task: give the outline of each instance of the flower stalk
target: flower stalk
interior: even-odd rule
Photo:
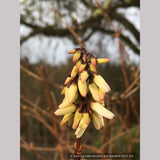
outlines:
[[[75,155],[81,155],[81,152],[82,148],[80,144],[81,142],[81,138],[77,138],[76,142],[75,151]],[[80,160],[80,157],[76,158],[73,160]]]

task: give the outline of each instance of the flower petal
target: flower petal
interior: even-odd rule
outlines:
[[[96,66],[96,58],[93,56],[91,56],[90,61],[91,59],[91,64],[94,66]]]
[[[66,88],[65,86],[61,92],[61,95],[64,95],[65,94],[65,90]]]
[[[87,59],[87,55],[84,53],[82,56],[83,63],[86,63]]]
[[[106,58],[98,58],[97,61],[98,64],[106,63],[110,61],[110,59]]]
[[[112,119],[114,116],[114,114],[110,111],[97,102],[91,102],[91,106],[92,110],[96,112],[104,117],[109,118],[107,119]]]
[[[87,82],[82,83],[80,77],[78,80],[78,87],[80,94],[84,97],[86,97],[87,91],[88,91],[87,86]]]
[[[77,51],[73,57],[73,62],[75,62],[79,59],[81,55],[81,51]]]
[[[99,95],[98,89],[95,83],[91,83],[90,85],[89,83],[89,90],[92,95],[93,99],[96,101],[100,102],[101,101]]]
[[[83,113],[83,117],[84,121],[88,126],[90,122],[90,120],[89,113]]]
[[[94,76],[93,80],[96,85],[104,91],[102,92],[106,92],[105,93],[110,91],[111,90],[109,86],[103,78],[102,76],[94,74]]]
[[[75,78],[78,73],[78,70],[76,66],[74,66],[71,72],[71,77],[72,79]]]
[[[62,120],[60,125],[62,125],[66,123],[69,119],[73,117],[73,113],[68,113],[66,114],[65,114]]]
[[[102,92],[104,91],[100,88],[98,88],[98,91],[100,99],[102,102],[104,100],[105,92]]]
[[[86,66],[86,62],[85,64],[81,64],[79,70],[80,74],[85,68]]]
[[[73,123],[72,128],[75,129],[77,128],[79,123],[82,118],[83,114],[81,113],[79,113],[78,109],[77,109],[74,115],[74,119]]]
[[[70,54],[74,54],[76,52],[76,48],[74,49],[73,49],[68,53]]]
[[[78,60],[76,64],[76,67],[79,71],[80,65],[81,67],[82,61],[80,60]]]
[[[72,83],[68,89],[67,93],[68,91],[67,96],[67,98],[69,103],[73,103],[73,102],[75,99],[77,92],[77,84],[76,83]]]
[[[95,113],[94,111],[92,114],[92,121],[94,125],[94,127],[98,130],[102,129],[101,128],[101,124],[99,118]]]
[[[76,130],[75,134],[76,136],[76,138],[80,138],[83,134],[88,126],[85,122],[83,118],[82,118],[78,127]]]
[[[100,127],[101,129],[104,125],[104,121],[103,116],[97,113],[98,112],[93,112],[98,118],[100,123]]]
[[[61,109],[57,109],[54,113],[57,115],[65,115],[65,114],[74,112],[76,109],[76,105],[73,104],[68,107]]]
[[[80,74],[80,78],[82,83],[83,83],[88,79],[89,75],[87,71],[85,70],[81,73]]]
[[[96,72],[96,67],[91,64],[89,66],[90,71],[95,72]]]
[[[68,101],[67,98],[64,98],[63,102],[57,107],[61,109],[64,108],[65,108],[71,105]]]
[[[66,85],[73,79],[71,77],[67,77],[64,83]]]

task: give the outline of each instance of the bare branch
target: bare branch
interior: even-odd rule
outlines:
[[[31,76],[36,79],[40,81],[43,81],[43,78],[36,74],[30,71],[26,68],[21,65],[20,64],[20,69],[26,73],[30,76]],[[58,88],[63,89],[63,86],[55,83],[53,83],[48,80],[46,80],[48,84],[49,83],[52,87],[54,87]]]

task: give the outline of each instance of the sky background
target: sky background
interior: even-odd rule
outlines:
[[[57,65],[61,63],[65,63],[67,60],[67,58],[72,57],[72,55],[68,55],[68,52],[74,48],[79,47],[78,45],[72,44],[74,43],[67,38],[49,37],[47,37],[42,35],[38,35],[31,38],[22,44],[21,48],[21,58],[27,57],[29,59],[30,63],[37,63],[41,61],[43,61],[48,64],[53,65]],[[85,43],[87,50],[88,50],[94,54],[95,51],[95,53],[102,52],[107,52],[106,56],[111,59],[111,63],[112,62],[118,63],[117,59],[119,58],[119,54],[115,54],[118,52],[118,46],[117,39],[114,39],[109,36],[103,35],[100,33],[95,33],[90,39],[90,40]],[[119,9],[118,12],[125,15],[125,17],[131,21],[139,31],[140,29],[140,10],[134,7],[131,7],[127,9]],[[73,16],[77,19],[80,23],[85,16],[89,16],[90,13],[81,12],[84,10],[83,6],[79,6],[79,7],[76,12]],[[127,47],[125,48],[128,52],[132,61],[136,63],[139,63],[139,56],[133,53],[134,52]],[[28,35],[31,31],[31,29],[22,25],[20,27],[20,36],[24,36]],[[136,43],[136,41],[132,35],[123,28],[122,29],[122,33],[125,35],[129,36],[130,39],[135,43]],[[96,50],[95,46],[97,45],[100,38],[102,38],[103,36],[102,44],[105,44],[103,45],[102,46],[101,51]],[[47,23],[51,24],[53,23],[53,19],[52,19],[50,14],[46,14],[48,15],[45,15],[45,21],[47,21]],[[66,21],[69,25],[70,24],[70,20],[66,17],[64,17],[65,23]],[[39,17],[39,13],[35,11],[33,15],[38,18]],[[45,8],[49,8],[50,6],[46,3],[44,3],[43,7]],[[21,13],[23,13],[23,6],[21,6]],[[113,24],[117,25],[115,22]]]

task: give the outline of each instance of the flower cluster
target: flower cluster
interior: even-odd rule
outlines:
[[[110,111],[104,107],[104,99],[105,93],[109,92],[111,90],[109,86],[102,77],[102,76],[97,73],[96,66],[97,64],[106,63],[110,61],[109,59],[105,58],[96,59],[92,54],[87,52],[84,48],[75,48],[68,53],[70,54],[74,54],[73,61],[75,64],[72,70],[68,75],[65,81],[65,86],[61,93],[64,97],[63,101],[59,106],[59,110],[58,108],[55,112],[56,115],[64,115],[63,120],[62,118],[61,125],[62,125],[68,121],[68,123],[72,125],[72,128],[76,130],[75,134],[76,138],[80,138],[83,134],[88,126],[91,120],[97,130],[101,129],[104,125],[104,122],[103,117],[110,119],[114,118],[114,114]]]

